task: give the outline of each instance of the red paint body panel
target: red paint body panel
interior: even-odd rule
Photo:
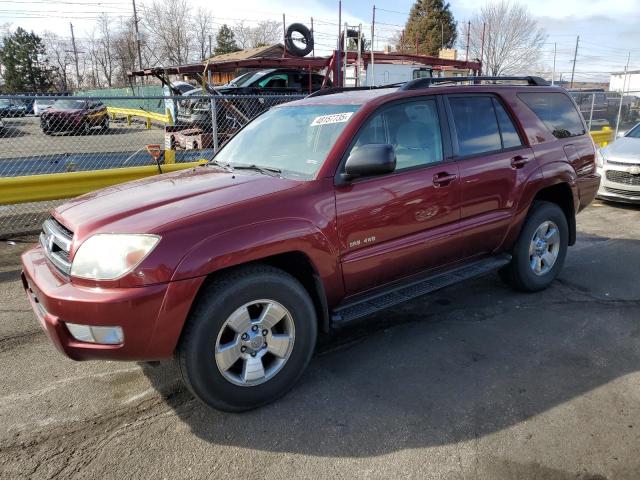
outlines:
[[[287,104],[325,105],[361,104],[334,143],[314,179],[306,181],[274,177],[244,170],[231,173],[213,165],[118,185],[71,200],[54,211],[53,216],[73,233],[70,260],[85,240],[95,233],[152,233],[162,238],[151,254],[131,272],[118,280],[98,282],[65,277],[49,264],[39,246],[23,254],[25,289],[39,320],[57,347],[73,359],[107,358],[129,360],[150,360],[171,357],[198,290],[208,275],[228,268],[290,252],[303,253],[322,283],[329,310],[353,297],[399,279],[488,254],[509,251],[515,243],[532,202],[543,189],[560,185],[570,190],[576,214],[594,198],[599,179],[595,171],[594,147],[587,135],[559,140],[517,96],[518,91],[549,91],[551,87],[477,86],[444,86],[423,90],[403,91],[380,89],[315,97]],[[512,117],[524,143],[523,147],[467,158],[444,157],[446,161],[343,184],[335,177],[356,134],[374,111],[390,102],[428,95],[436,96],[465,92],[498,95]],[[97,345],[74,341],[63,322],[93,325],[120,325],[125,332],[123,345]],[[451,175],[453,179],[448,185],[435,185],[434,176]],[[528,160],[514,167],[516,157]]]

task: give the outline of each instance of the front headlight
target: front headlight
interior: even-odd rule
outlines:
[[[604,156],[599,148],[596,151],[596,165],[598,168],[602,168],[604,166],[605,160]]]
[[[130,272],[148,256],[160,240],[160,236],[143,234],[96,234],[87,239],[79,248],[74,257],[71,269],[71,276],[94,280],[114,280]]]

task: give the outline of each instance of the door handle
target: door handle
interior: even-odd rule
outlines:
[[[450,174],[446,172],[441,172],[433,176],[433,183],[435,187],[441,187],[448,186],[452,182],[457,179],[457,175],[453,174]]]
[[[514,168],[518,169],[523,167],[528,163],[529,159],[528,157],[517,155],[511,159],[511,166]]]

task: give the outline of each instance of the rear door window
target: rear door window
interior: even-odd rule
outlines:
[[[518,97],[542,120],[556,138],[565,138],[582,135],[586,133],[579,113],[568,96],[559,92],[524,92],[518,93]]]
[[[512,120],[500,102],[494,98],[493,100],[493,104],[499,125],[503,149],[517,147],[522,145],[522,141]]]
[[[494,110],[492,96],[455,96],[448,99],[455,128],[455,136],[457,140],[459,156],[466,156],[501,150],[502,142],[496,114]]]

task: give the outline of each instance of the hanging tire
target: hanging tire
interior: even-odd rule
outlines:
[[[309,54],[313,50],[314,44],[314,39],[309,29],[304,25],[300,23],[294,23],[289,25],[286,31],[285,42],[286,50],[293,55],[303,57]],[[294,42],[292,37],[293,33],[299,33],[303,38],[305,44],[305,48],[301,48]]]
[[[310,360],[315,346],[317,334],[317,319],[312,300],[303,286],[294,278],[282,270],[265,265],[256,265],[221,274],[203,288],[185,326],[176,354],[177,361],[183,381],[195,396],[209,406],[220,410],[236,412],[255,408],[273,401],[286,393],[299,379]]]
[[[530,211],[513,250],[512,262],[499,272],[503,281],[518,290],[528,292],[540,291],[550,285],[557,276],[562,268],[568,248],[569,229],[567,219],[564,212],[557,204],[544,201],[536,201]]]

